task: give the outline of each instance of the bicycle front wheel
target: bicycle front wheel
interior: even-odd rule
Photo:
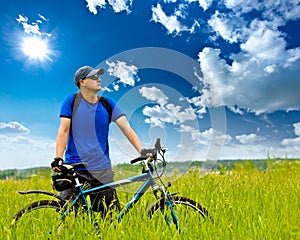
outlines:
[[[28,236],[33,235],[39,236],[40,239],[44,239],[47,236],[53,232],[57,232],[59,225],[60,209],[61,209],[60,205],[57,201],[49,200],[42,200],[38,201],[35,201],[19,211],[13,218],[12,225],[15,229],[15,233],[18,235]]]
[[[159,222],[159,218],[164,220],[167,224],[173,226],[180,232],[185,232],[195,230],[199,227],[200,228],[201,223],[208,219],[212,220],[212,219],[207,210],[195,201],[186,197],[180,196],[172,196],[172,200],[168,203],[165,198],[160,199],[149,207],[147,211],[148,214],[151,219],[157,219]]]

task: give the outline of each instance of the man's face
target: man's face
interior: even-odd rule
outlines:
[[[82,80],[81,80],[84,87],[85,87],[89,90],[94,91],[100,91],[101,89],[101,82],[100,75],[95,74],[95,75],[88,77]]]

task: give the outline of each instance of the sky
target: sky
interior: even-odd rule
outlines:
[[[2,1],[0,13],[1,48],[0,127],[0,170],[15,168],[21,169],[49,165],[55,155],[55,142],[59,121],[60,106],[67,94],[78,92],[73,80],[75,71],[82,66],[103,67],[106,72],[102,79],[103,92],[98,93],[114,99],[125,113],[132,127],[140,138],[145,148],[153,147],[156,138],[160,137],[164,146],[168,148],[167,161],[185,161],[231,159],[300,158],[300,0],[181,0],[148,1],[144,0],[71,0],[21,1]],[[138,155],[115,124],[111,124],[109,140],[112,164],[125,163]]]

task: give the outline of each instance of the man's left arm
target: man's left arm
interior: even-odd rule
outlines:
[[[126,117],[127,116],[121,116],[115,121],[117,125],[121,130],[123,133],[131,143],[136,149],[140,154],[142,149],[142,145],[140,141],[140,140],[135,132],[131,127]]]

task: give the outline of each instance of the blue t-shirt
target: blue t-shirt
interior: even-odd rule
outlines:
[[[108,135],[109,129],[109,114],[101,102],[94,104],[87,102],[82,96],[76,112],[72,119],[72,102],[74,101],[74,93],[66,97],[61,107],[60,116],[61,117],[71,118],[71,126],[67,146],[65,153],[65,162],[70,164],[74,163],[83,162],[87,163],[89,170],[104,170],[112,167],[109,155]],[[106,98],[112,109],[111,121],[115,121],[124,114],[112,99]]]

